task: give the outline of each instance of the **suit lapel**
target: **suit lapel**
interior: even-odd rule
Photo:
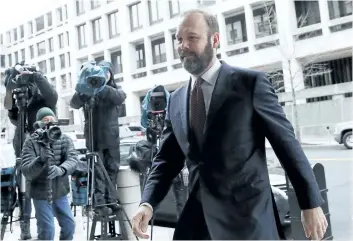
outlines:
[[[205,130],[205,136],[217,113],[217,112],[223,104],[226,99],[227,99],[229,92],[232,88],[234,81],[233,79],[232,81],[234,70],[232,67],[227,64],[223,62],[213,91],[209,109],[208,114],[206,119]]]
[[[179,105],[181,118],[183,130],[184,130],[184,133],[188,141],[190,140],[189,137],[190,129],[189,102],[189,95],[191,83],[190,79],[189,82],[189,83],[183,86],[180,92],[179,99]]]

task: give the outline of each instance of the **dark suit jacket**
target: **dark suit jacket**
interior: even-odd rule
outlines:
[[[272,86],[266,78],[264,73],[246,69],[235,68],[223,63],[215,86],[207,118],[203,144],[200,151],[194,139],[189,124],[189,107],[188,103],[190,83],[175,91],[171,96],[167,116],[166,126],[160,148],[154,160],[148,180],[140,203],[149,202],[155,209],[166,195],[173,179],[183,167],[185,157],[189,172],[189,189],[192,193],[194,188],[199,186],[203,211],[208,230],[212,239],[223,240],[250,239],[254,240],[279,239],[275,218],[265,152],[265,137],[269,140],[282,165],[294,187],[301,209],[308,209],[320,206],[324,203],[310,165],[301,147],[300,143],[296,140],[291,123],[287,120]],[[191,195],[178,222],[175,232],[174,239],[190,239],[195,221],[193,213],[194,207],[190,207],[193,195]]]

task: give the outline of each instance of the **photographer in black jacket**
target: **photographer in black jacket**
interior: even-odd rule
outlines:
[[[118,120],[119,116],[119,110],[126,97],[126,95],[120,86],[115,83],[111,63],[102,60],[98,65],[107,67],[109,70],[106,77],[106,84],[101,92],[98,93],[95,97],[95,105],[93,111],[94,151],[98,152],[101,160],[115,188],[117,185],[117,176],[120,165],[120,149],[119,124]],[[108,184],[99,165],[95,165],[95,182],[94,205],[99,205],[110,204],[107,206],[100,206],[95,209],[96,212],[102,214],[107,214],[118,211],[117,201],[117,197],[113,196],[111,191],[109,189]],[[86,145],[90,150],[88,136],[88,117],[89,111],[85,107],[84,103],[88,101],[89,97],[77,92],[76,92],[72,98],[70,104],[72,108],[79,109],[83,107],[85,122],[84,132],[86,139]]]
[[[5,106],[8,110],[8,116],[12,124],[16,126],[13,144],[16,158],[19,158],[21,154],[20,128],[18,128],[19,110],[16,104],[15,94],[13,92],[17,87],[16,80],[24,74],[28,74],[32,75],[31,80],[28,84],[28,98],[26,114],[27,118],[26,137],[34,132],[33,125],[36,120],[36,112],[43,107],[48,107],[54,111],[58,100],[58,95],[54,87],[50,84],[45,76],[40,72],[31,72],[26,70],[22,72],[12,71],[13,73],[6,77],[5,86],[6,87]],[[31,204],[31,199],[27,197],[24,206],[24,214],[22,221],[20,222],[21,232],[21,239],[24,240],[31,239],[30,226],[30,221],[32,209]],[[20,183],[20,177],[17,177],[17,183]],[[20,163],[16,163],[16,167],[19,167]],[[8,74],[11,70],[7,70]]]

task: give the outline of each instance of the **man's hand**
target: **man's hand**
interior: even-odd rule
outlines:
[[[53,179],[57,177],[63,176],[65,174],[65,170],[61,167],[54,165],[52,166],[50,166],[48,172],[48,179]]]
[[[305,210],[303,210],[301,214],[301,218],[302,222],[305,232],[307,238],[311,238],[311,240],[322,240],[326,231],[328,224],[325,216],[320,206],[316,208]]]
[[[150,207],[143,205],[141,205],[137,210],[132,219],[132,228],[135,235],[140,238],[144,239],[148,239],[149,237],[148,233],[147,235],[146,233],[148,226],[148,224],[152,217],[152,211]]]

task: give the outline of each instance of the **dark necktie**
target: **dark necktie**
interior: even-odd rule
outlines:
[[[192,128],[194,132],[200,147],[201,148],[202,141],[204,128],[206,117],[205,103],[203,93],[201,86],[204,80],[200,77],[195,81],[195,83],[194,87],[192,90],[190,100],[190,116],[191,114],[190,123]]]

